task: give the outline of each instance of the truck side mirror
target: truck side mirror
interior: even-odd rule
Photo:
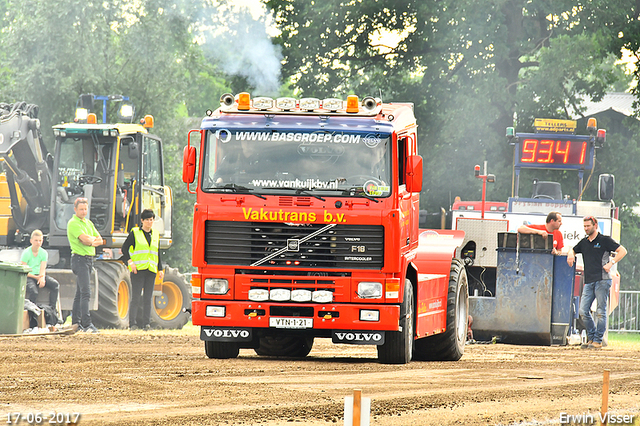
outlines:
[[[195,179],[196,163],[196,147],[188,145],[184,148],[183,153],[183,169],[182,178],[183,182],[188,184],[193,183]]]
[[[611,174],[599,174],[598,190],[598,194],[599,200],[604,201],[609,201],[614,198],[615,182],[615,177]]]
[[[130,159],[137,159],[139,155],[139,145],[136,141],[131,141],[128,146],[128,155]]]
[[[421,192],[422,188],[423,180],[423,160],[421,156],[417,155],[412,155],[407,157],[406,180],[405,178],[406,183],[407,191],[412,193]]]

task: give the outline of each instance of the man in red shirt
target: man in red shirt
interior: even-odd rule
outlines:
[[[562,224],[562,217],[561,213],[553,211],[548,214],[546,220],[546,224],[542,225],[536,225],[532,224],[520,226],[517,231],[518,233],[527,234],[538,234],[546,239],[549,234],[553,234],[553,245],[552,254],[561,254],[564,246],[562,233],[559,230]]]

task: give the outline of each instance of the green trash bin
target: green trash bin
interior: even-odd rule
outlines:
[[[32,270],[28,266],[14,263],[0,262],[0,334],[21,334],[23,330],[23,316],[27,274]]]

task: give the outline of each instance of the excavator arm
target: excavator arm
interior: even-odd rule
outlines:
[[[48,232],[51,195],[51,172],[47,162],[47,150],[41,138],[40,125],[37,106],[23,102],[11,104],[0,103],[0,158],[2,159],[10,194],[12,215],[18,229],[25,234],[29,234],[35,229],[40,229],[44,232]],[[26,210],[21,210],[20,201],[16,188],[16,184],[20,188],[20,192],[26,203]]]

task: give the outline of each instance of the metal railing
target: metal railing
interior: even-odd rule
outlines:
[[[608,331],[619,331],[640,333],[640,291],[619,291],[619,303],[615,310],[609,315],[608,326]]]

